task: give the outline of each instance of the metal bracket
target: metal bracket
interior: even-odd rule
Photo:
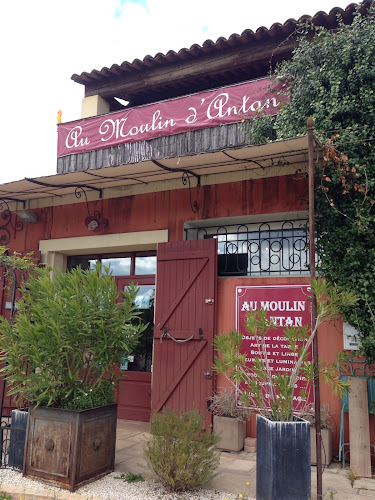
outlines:
[[[199,335],[200,340],[203,340],[203,335],[202,328],[200,328],[198,329]]]
[[[158,161],[153,159],[152,163],[164,170],[170,172],[182,172],[182,182],[184,186],[188,185],[189,189],[190,203],[192,212],[197,213],[199,209],[199,205],[197,201],[192,199],[191,187],[190,176],[196,177],[197,181],[197,187],[200,188],[200,176],[194,172],[188,169],[178,168],[171,168],[166,166],[162,164]]]

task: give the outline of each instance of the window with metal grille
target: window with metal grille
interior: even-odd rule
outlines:
[[[308,274],[308,267],[309,257],[307,221],[298,219],[257,223],[226,224],[224,225],[192,227],[192,222],[185,229],[185,239],[189,240],[194,239],[217,238],[218,242],[218,276],[259,276]]]

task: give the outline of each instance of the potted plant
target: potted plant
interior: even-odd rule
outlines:
[[[237,388],[242,406],[257,409],[257,499],[282,498],[305,499],[311,497],[311,476],[310,423],[300,418],[296,414],[304,413],[309,400],[308,394],[311,389],[315,371],[312,362],[308,360],[310,347],[318,329],[322,322],[336,319],[342,306],[353,305],[357,299],[352,293],[345,291],[340,292],[325,280],[313,280],[312,287],[317,303],[316,322],[312,330],[308,325],[286,327],[283,333],[284,342],[290,352],[291,370],[273,372],[268,356],[267,341],[276,325],[268,319],[267,311],[261,309],[256,311],[250,310],[246,316],[245,331],[256,340],[258,356],[253,357],[251,364],[247,362],[247,353],[240,353],[243,334],[234,330],[226,334],[221,334],[215,338],[214,345],[218,353],[213,367],[216,372],[224,374]],[[319,368],[323,374],[324,380],[334,382],[337,390],[344,391],[348,385],[338,379],[335,365],[329,366],[321,364]],[[298,397],[294,398],[298,380],[304,384]]]
[[[322,461],[322,465],[327,466],[330,464],[332,455],[332,425],[330,421],[331,415],[328,405],[326,404],[321,406],[320,413],[321,439],[322,453],[321,451]],[[311,453],[311,462],[314,466],[317,462],[316,457],[316,435],[315,414],[312,412],[308,412],[302,415],[302,418],[310,423],[310,431]]]
[[[0,318],[0,361],[4,363],[1,373],[6,376],[10,394],[14,395],[21,405],[27,400],[31,408],[29,417],[23,474],[37,476],[73,491],[84,482],[113,470],[116,429],[117,407],[115,403],[116,383],[119,377],[118,364],[123,353],[130,354],[137,343],[139,335],[146,327],[140,322],[135,303],[137,288],[132,284],[124,291],[124,300],[119,303],[117,287],[108,269],[101,269],[99,263],[94,270],[83,270],[79,267],[65,274],[54,270],[52,279],[50,269],[36,269],[21,288],[22,298],[18,303],[18,311],[13,324],[8,323],[4,318]]]
[[[228,387],[220,390],[220,392],[214,394],[210,400],[210,408],[213,414],[214,432],[220,436],[220,441],[217,446],[217,448],[228,451],[238,452],[242,450],[244,446],[244,440],[246,436],[246,420],[251,417],[252,412],[248,409],[240,406],[236,393],[233,387]]]

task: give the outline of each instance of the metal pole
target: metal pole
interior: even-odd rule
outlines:
[[[308,140],[308,153],[309,173],[308,177],[309,193],[309,232],[310,254],[310,268],[311,280],[315,279],[316,275],[315,254],[315,221],[314,198],[314,179],[315,175],[314,162],[314,134],[313,129],[314,123],[312,118],[308,118],[307,122]],[[317,480],[317,499],[322,499],[322,470],[321,447],[321,432],[320,409],[320,392],[319,369],[318,346],[318,332],[316,332],[313,342],[314,383],[315,401],[315,415],[316,437]],[[316,321],[316,298],[312,290],[311,297],[312,302],[311,313],[311,324],[312,332],[315,327]]]

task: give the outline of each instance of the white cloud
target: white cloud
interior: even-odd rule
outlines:
[[[63,110],[63,122],[80,118],[83,87],[70,80],[71,75],[129,61],[172,49],[176,51],[195,43],[202,44],[205,39],[216,40],[219,36],[229,37],[233,32],[240,33],[247,28],[255,29],[263,25],[269,28],[274,22],[284,22],[291,17],[297,18],[304,14],[313,14],[319,10],[328,11],[335,6],[345,7],[349,2],[341,0],[295,0],[291,1],[269,0],[265,6],[253,0],[191,0],[187,3],[176,0],[143,0],[139,3],[115,0],[5,0],[0,3],[0,44],[2,48],[0,58],[2,76],[0,86],[2,95],[0,130],[2,157],[0,175],[0,183],[29,176],[51,175],[56,172],[56,119],[59,108]],[[121,6],[122,11],[118,19],[114,16]]]

